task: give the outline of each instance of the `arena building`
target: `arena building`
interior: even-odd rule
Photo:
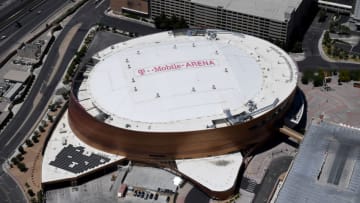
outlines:
[[[73,84],[67,115],[62,128],[76,136],[76,143],[82,142],[103,156],[102,161],[97,161],[100,168],[108,163],[124,158],[151,163],[172,163],[172,169],[197,184],[212,197],[225,198],[233,192],[242,160],[240,150],[248,148],[269,138],[277,129],[292,102],[296,87],[298,72],[296,64],[283,50],[264,40],[244,34],[218,30],[179,30],[159,33],[129,40],[112,46],[96,54],[93,58],[96,63],[93,68],[79,72]],[[52,162],[57,151],[44,156],[45,162]],[[45,167],[51,171],[51,166],[45,163]],[[51,176],[59,174],[47,172]]]

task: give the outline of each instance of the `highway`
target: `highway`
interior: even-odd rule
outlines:
[[[0,12],[0,22],[2,22],[9,18],[9,17],[13,15],[21,10],[21,8],[25,7],[29,4],[32,4],[34,0],[23,0],[19,1],[15,0],[3,0],[1,1]]]
[[[31,90],[18,113],[12,119],[4,130],[0,135],[0,164],[2,165],[7,158],[15,151],[17,147],[23,140],[26,135],[30,132],[36,121],[40,117],[43,110],[47,108],[48,102],[62,76],[65,71],[67,65],[77,50],[82,40],[90,28],[97,23],[101,23],[105,25],[113,26],[117,28],[131,32],[135,32],[143,35],[157,32],[157,30],[140,24],[112,18],[104,15],[104,11],[108,8],[109,1],[105,0],[95,6],[94,1],[90,1],[83,6],[79,10],[68,24],[64,28],[55,41],[41,70]],[[1,183],[6,183],[7,188],[0,184],[0,199],[10,202],[24,202],[24,199],[15,183],[0,168],[0,179]],[[81,26],[76,33],[64,55],[58,69],[54,70],[59,54],[59,48],[70,29],[81,23]],[[20,43],[16,40],[25,35],[20,32],[15,32],[12,36],[8,38],[6,42],[0,45],[1,48],[9,48],[12,43]],[[31,19],[22,20],[23,26],[19,29],[31,30],[38,25],[42,18],[38,18],[37,20]],[[50,81],[47,80],[54,72],[55,77]],[[46,12],[43,10],[40,15]],[[48,9],[54,5],[49,5]],[[53,4],[57,4],[55,0]],[[39,9],[43,8],[40,5]]]
[[[32,4],[28,4],[20,10],[14,14],[1,21],[0,26],[0,37],[6,36],[6,38],[0,40],[0,59],[2,59],[7,52],[11,49],[12,50],[15,46],[19,46],[22,42],[22,38],[27,35],[32,33],[39,25],[51,16],[59,9],[68,4],[75,4],[69,1],[45,0],[33,0]]]

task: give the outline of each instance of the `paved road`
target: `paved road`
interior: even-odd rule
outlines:
[[[61,79],[67,65],[75,53],[88,30],[94,25],[99,22],[103,24],[113,26],[120,29],[132,32],[136,32],[142,35],[153,33],[158,31],[156,29],[139,24],[118,19],[114,19],[104,15],[104,11],[108,8],[109,1],[107,0],[98,5],[93,4],[93,1],[90,1],[81,8],[70,22],[65,27],[54,43],[52,48],[50,51],[41,71],[28,96],[22,107],[19,111],[9,123],[0,136],[0,165],[15,151],[17,147],[35,124],[36,121],[40,116],[42,112],[47,106],[49,99],[53,93],[56,86]],[[0,200],[8,200],[11,202],[24,202],[23,196],[21,199],[20,191],[14,182],[0,169],[0,177],[8,187],[0,187]],[[75,35],[66,52],[58,70],[53,70],[57,59],[59,55],[58,50],[64,39],[71,28],[79,23],[82,25]],[[37,23],[29,23],[28,26],[24,25],[23,28],[25,27],[31,30],[31,25],[36,27]],[[56,72],[53,80],[48,81],[49,76],[55,71]],[[13,37],[14,41],[19,38]]]
[[[24,0],[20,1],[16,0],[4,0],[0,2],[4,5],[0,6],[0,22],[2,22],[8,18],[13,15],[18,11],[25,7],[29,4],[33,3],[34,0]]]
[[[326,21],[322,23],[318,22],[318,17],[315,18],[309,28],[304,37],[303,44],[303,49],[305,53],[306,59],[297,63],[300,71],[309,70],[307,69],[312,69],[312,70],[321,68],[325,69],[334,69],[338,70],[343,69],[359,69],[359,64],[341,63],[331,63],[326,61],[321,58],[318,47],[318,41],[319,41],[323,31],[328,28],[329,22],[332,16],[330,13]]]
[[[281,174],[287,171],[293,159],[294,158],[289,156],[285,156],[283,157],[279,157],[274,159],[270,164],[269,168],[268,168],[263,180],[259,187],[257,191],[253,202],[256,203],[264,203],[268,202],[268,199],[277,181],[277,180]]]
[[[11,22],[9,26],[5,26],[0,27],[0,36],[6,36],[8,37],[0,41],[0,59],[3,58],[6,53],[10,50],[14,48],[14,45],[18,46],[22,43],[21,39],[28,34],[33,32],[36,27],[41,23],[46,20],[50,16],[59,9],[61,9],[64,5],[69,3],[69,1],[47,0],[46,1],[42,0],[37,0],[35,5],[32,4],[25,7],[24,15]],[[16,23],[16,21],[21,24],[20,28]],[[32,12],[28,10],[33,9]]]

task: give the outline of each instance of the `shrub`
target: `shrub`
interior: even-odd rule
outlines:
[[[41,125],[39,125],[38,128],[40,132],[45,132],[45,128]]]
[[[37,192],[37,196],[38,202],[44,202],[43,199],[43,195],[42,190],[41,190]]]
[[[48,125],[46,121],[47,120],[43,120],[42,119],[41,124],[43,127],[47,127]]]
[[[160,14],[162,15],[155,17],[154,21],[156,28],[161,29],[167,30],[176,29],[188,28],[188,25],[184,18],[179,18],[175,15],[172,15],[171,18],[169,18],[163,13]]]
[[[32,140],[34,143],[38,143],[39,141],[37,136],[32,136]]]
[[[350,79],[356,81],[360,81],[360,70],[351,70],[349,74],[350,75]]]
[[[303,84],[307,85],[309,82],[309,78],[304,75],[303,75],[301,79],[302,84]]]
[[[62,95],[65,100],[67,100],[69,97],[69,91],[65,91],[67,92],[63,92]]]
[[[28,193],[31,197],[35,196],[35,194],[32,189],[28,189],[27,193],[28,191]]]
[[[15,157],[21,162],[23,159],[24,161],[24,156],[23,158],[22,154],[19,154]]]
[[[21,154],[25,154],[26,152],[21,144],[18,148],[18,149]]]
[[[319,22],[324,22],[325,21],[327,17],[326,12],[324,9],[321,9],[319,13],[318,23]]]
[[[19,160],[15,157],[14,156],[11,160],[12,163],[16,165],[20,164],[19,163]]]
[[[339,81],[342,82],[349,82],[351,79],[350,75],[350,71],[348,70],[342,70],[340,71],[339,72]]]
[[[28,169],[24,163],[20,162],[17,164],[17,166],[21,172],[26,172]]]
[[[28,147],[32,147],[33,145],[32,141],[28,139],[25,141],[25,142]]]
[[[48,120],[51,122],[55,121],[54,120],[52,115],[48,114],[47,113]]]
[[[57,105],[53,103],[51,104],[49,104],[48,108],[50,111],[55,112],[57,109]]]
[[[34,132],[34,136],[39,137],[40,137],[40,135],[39,131],[35,130]]]
[[[329,31],[327,31],[324,33],[323,44],[325,44],[326,45],[331,43],[331,39],[330,36]]]

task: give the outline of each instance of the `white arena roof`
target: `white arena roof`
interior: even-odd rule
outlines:
[[[289,96],[296,86],[297,78],[297,66],[285,52],[271,43],[258,38],[242,34],[216,30],[210,30],[200,35],[190,30],[183,33],[164,32],[134,39],[114,45],[96,54],[95,59],[100,60],[91,71],[88,79],[84,81],[80,88],[90,98],[91,104],[87,104],[84,109],[93,109],[94,107],[110,116],[105,122],[118,127],[126,127],[132,130],[145,131],[186,131],[207,129],[212,124],[212,120],[224,118],[244,112],[251,112],[248,105],[250,100],[260,109],[272,104],[278,99],[276,106]],[[270,108],[251,117],[257,117],[267,112]]]

